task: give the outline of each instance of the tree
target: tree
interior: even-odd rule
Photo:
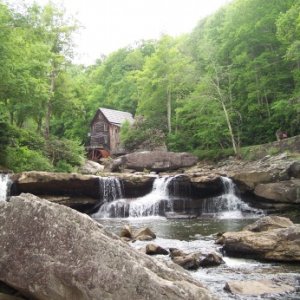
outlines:
[[[190,82],[194,82],[193,75],[194,70],[192,60],[182,52],[180,48],[181,39],[174,39],[168,36],[164,36],[159,40],[156,51],[146,60],[143,70],[138,75],[139,95],[139,99],[137,112],[146,118],[151,119],[156,127],[163,130],[167,129],[168,134],[172,134],[172,116],[176,106],[175,100],[180,99],[184,94],[189,92]]]

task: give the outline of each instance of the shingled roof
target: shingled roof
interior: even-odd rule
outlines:
[[[132,124],[134,120],[132,114],[128,112],[126,112],[115,110],[104,108],[99,108],[99,109],[109,122],[115,125],[121,125],[123,122],[128,121]]]

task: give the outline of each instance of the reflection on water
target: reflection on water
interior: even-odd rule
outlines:
[[[104,225],[107,230],[119,234],[120,230],[125,224],[129,224],[134,230],[143,227],[149,227],[156,233],[157,237],[155,243],[165,248],[177,248],[187,252],[196,252],[208,253],[214,251],[218,252],[221,246],[215,244],[213,235],[219,232],[232,231],[238,231],[255,220],[251,219],[203,219],[181,220],[168,220],[162,217],[147,217],[143,218],[111,219],[99,219],[98,222]],[[300,299],[300,293],[296,292],[288,295],[266,295],[262,297],[238,296],[234,296],[224,291],[224,287],[227,281],[234,280],[256,280],[269,279],[282,282],[294,286],[299,286],[298,278],[300,278],[300,265],[294,264],[268,263],[247,259],[234,258],[224,257],[225,264],[218,267],[208,268],[201,268],[196,271],[190,271],[191,275],[200,281],[205,285],[220,299],[237,299],[241,300],[268,299]],[[143,248],[148,242],[137,241],[129,244],[135,248]],[[158,259],[169,260],[169,257],[158,256]]]
[[[208,236],[219,232],[232,231],[237,231],[249,224],[253,223],[253,219],[232,219],[234,220],[226,219],[200,219],[178,220],[168,220],[163,217],[146,217],[144,218],[111,219],[97,219],[97,221],[105,226],[108,230],[117,234],[119,233],[121,229],[125,224],[129,224],[132,228],[137,229],[143,227],[150,227],[155,232],[158,237],[171,239],[186,240],[197,239],[202,236]]]

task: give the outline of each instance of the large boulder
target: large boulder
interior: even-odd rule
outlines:
[[[64,206],[57,205],[28,194],[14,197],[8,202],[0,203],[0,280],[19,291],[29,298],[44,300],[53,299],[57,300],[64,299],[89,300],[96,299],[195,299],[215,299],[198,281],[176,268],[155,260],[137,251],[122,241],[116,236],[105,231],[103,227],[89,217]]]
[[[80,167],[79,172],[83,174],[89,174],[96,175],[98,173],[103,172],[104,168],[104,165],[102,165],[94,161],[88,160],[86,160],[84,164]]]
[[[227,232],[223,234],[217,242],[218,243],[223,245],[223,249],[228,255],[242,257],[250,257],[272,261],[299,262],[300,260],[300,225],[294,224],[287,227],[271,229],[269,230],[256,232],[255,225],[254,227],[254,231],[245,230],[238,232]]]
[[[269,200],[274,202],[285,203],[300,203],[300,179],[296,179],[298,180],[292,180],[277,182],[275,183],[259,184],[255,187],[254,192],[255,195]]]
[[[113,163],[112,168],[112,172],[121,169],[133,169],[137,171],[142,171],[146,169],[150,171],[155,171],[159,172],[163,171],[176,170],[181,168],[190,167],[196,164],[198,160],[194,155],[187,153],[179,153],[163,151],[147,151],[143,152],[136,152],[125,155],[116,159]]]

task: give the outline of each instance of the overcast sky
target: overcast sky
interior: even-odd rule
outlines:
[[[163,34],[168,34],[174,36],[189,32],[196,26],[199,20],[215,11],[231,0],[54,0],[53,3],[63,3],[68,13],[74,15],[83,27],[74,41],[77,45],[75,62],[87,64],[91,64],[102,55],[106,55],[120,48],[128,45],[142,39],[157,39]],[[44,5],[49,0],[36,0],[39,4]],[[34,0],[17,0],[29,3]]]

